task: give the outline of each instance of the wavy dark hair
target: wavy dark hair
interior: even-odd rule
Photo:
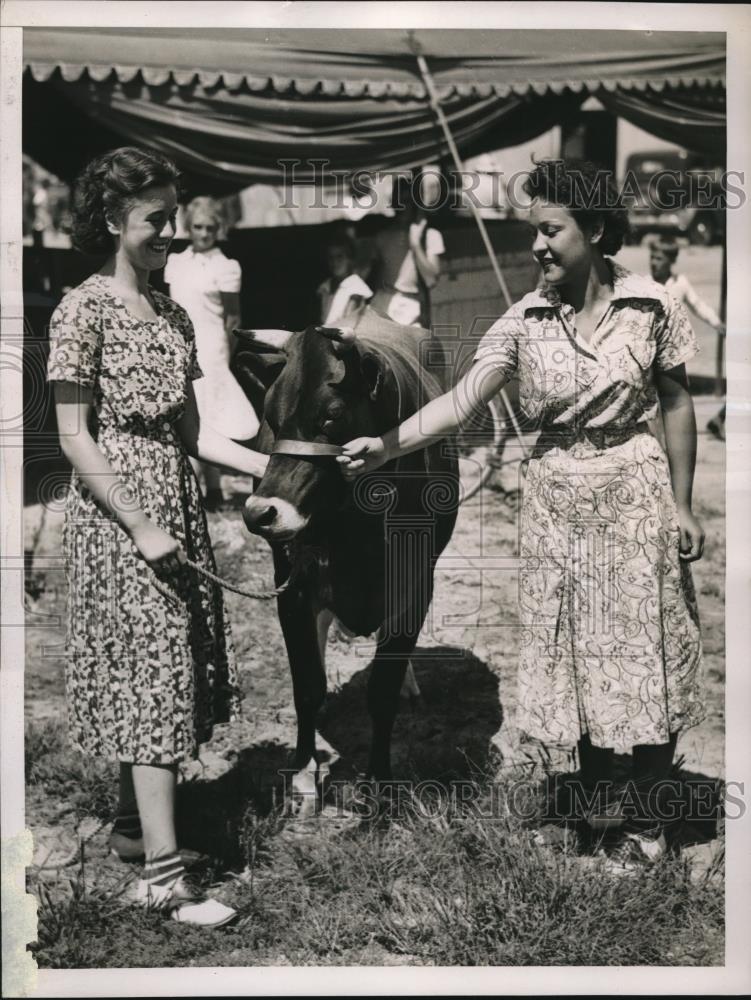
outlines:
[[[629,231],[628,214],[614,180],[612,172],[592,161],[547,159],[535,163],[535,168],[529,174],[523,185],[523,190],[532,199],[538,198],[552,204],[567,208],[583,231],[590,230],[600,221],[603,225],[603,233],[598,245],[603,255],[615,255],[620,250]]]
[[[107,230],[107,218],[114,222],[121,222],[135,199],[147,189],[155,186],[178,185],[179,172],[173,161],[158,153],[133,147],[121,147],[104,154],[89,163],[76,182],[72,213],[72,241],[75,248],[84,253],[96,255],[113,253],[115,246],[114,236]]]

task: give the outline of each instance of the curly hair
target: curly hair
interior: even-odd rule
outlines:
[[[629,231],[628,215],[614,181],[612,172],[590,161],[545,159],[535,163],[535,169],[530,172],[523,185],[523,190],[532,199],[538,198],[552,204],[567,208],[571,213],[582,231],[589,230],[600,221],[603,225],[603,232],[598,245],[603,255],[614,255],[620,250]]]
[[[217,228],[216,239],[220,240],[226,238],[226,221],[224,208],[218,200],[209,196],[197,196],[190,201],[186,207],[184,222],[187,229],[191,227],[194,216],[202,212],[210,216],[216,224]]]
[[[75,248],[84,253],[96,255],[114,253],[115,241],[107,226],[107,220],[118,223],[126,216],[134,200],[148,188],[169,185],[177,186],[179,171],[173,162],[161,154],[133,147],[122,147],[106,153],[90,162],[83,171],[76,184],[72,214],[72,241]]]

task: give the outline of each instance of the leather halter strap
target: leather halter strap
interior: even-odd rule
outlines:
[[[298,457],[334,457],[343,454],[343,448],[339,445],[320,442],[310,442],[291,439],[280,439],[275,442],[270,455],[288,455]]]

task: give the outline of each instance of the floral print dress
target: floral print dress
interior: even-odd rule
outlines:
[[[235,659],[221,591],[189,568],[161,578],[149,567],[122,526],[94,497],[74,471],[66,509],[63,544],[69,586],[66,673],[69,731],[72,742],[86,753],[138,764],[171,764],[197,755],[197,745],[209,739],[213,724],[231,719],[237,706]],[[192,326],[184,310],[165,296],[152,291],[158,319],[148,322],[135,317],[112,291],[109,278],[95,274],[66,295],[51,318],[48,379],[87,386],[93,391],[92,435],[121,481],[112,504],[142,508],[148,517],[178,540],[189,559],[210,570],[215,568],[199,487],[175,425],[184,410],[187,380],[199,378]]]
[[[699,686],[701,642],[694,592],[688,565],[679,559],[679,524],[666,455],[645,424],[658,413],[653,370],[668,370],[685,362],[698,350],[688,316],[660,285],[608,261],[612,271],[612,300],[588,343],[575,332],[575,312],[548,286],[526,295],[488,330],[475,356],[508,375],[519,374],[521,406],[540,433],[527,473],[521,517],[520,558],[521,645],[518,678],[518,725],[522,738],[569,749],[587,732],[593,745],[624,752],[636,745],[666,744],[672,734],[699,723],[704,715]]]

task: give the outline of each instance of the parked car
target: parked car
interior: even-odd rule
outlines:
[[[707,245],[723,242],[725,234],[725,193],[722,183],[723,168],[716,158],[711,158],[679,149],[637,152],[628,157],[622,185],[630,211],[631,240],[638,243],[646,234],[660,234],[686,237],[692,244]]]

